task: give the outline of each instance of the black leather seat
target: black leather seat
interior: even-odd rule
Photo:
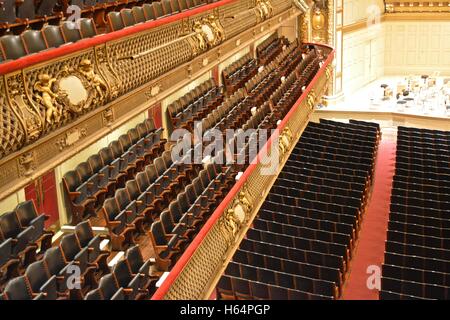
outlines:
[[[95,206],[96,198],[89,195],[88,184],[83,184],[77,171],[72,170],[63,175],[63,185],[69,200],[71,211],[71,217],[70,222],[73,226],[77,224],[87,217],[95,214]]]
[[[91,222],[88,220],[78,224],[75,228],[75,233],[76,237],[80,244],[81,248],[88,248],[88,259],[90,263],[96,263],[101,271],[105,273],[109,273],[109,269],[107,263],[107,259],[109,255],[108,251],[101,250],[100,244],[103,239],[100,235],[95,235],[92,229]]]
[[[70,21],[66,21],[61,24],[61,29],[65,42],[71,42],[73,43],[78,41],[82,39],[81,31],[76,22]]]
[[[81,18],[79,21],[81,36],[83,39],[86,38],[91,38],[97,35],[97,31],[96,26],[93,20],[89,18]]]
[[[45,293],[45,298],[48,300],[55,300],[58,298],[57,289],[57,284],[56,277],[50,275],[43,260],[41,260],[33,263],[28,266],[25,272],[25,276],[26,276],[29,282],[32,292],[37,293]],[[59,295],[60,297],[63,295]]]
[[[0,38],[0,45],[2,46],[5,56],[6,59],[10,59],[14,60],[22,57],[26,55],[26,51],[23,45],[23,43],[20,36],[16,35],[5,35],[1,37]]]
[[[65,42],[62,32],[59,26],[51,25],[46,25],[42,30],[43,35],[47,44],[48,48],[55,48],[60,46],[64,44]]]
[[[137,6],[133,6],[131,10],[132,10],[133,16],[137,24],[138,23],[142,23],[146,21],[146,19],[143,7]]]
[[[134,226],[127,224],[126,213],[121,211],[117,203],[115,198],[108,198],[104,203],[102,209],[102,213],[107,225],[111,239],[111,245],[113,250],[122,250],[129,245],[134,243],[134,239],[133,234],[135,230]]]
[[[25,47],[26,50],[28,54],[36,53],[47,49],[45,41],[42,32],[37,30],[27,30],[21,34]]]
[[[122,19],[120,12],[109,12],[107,16],[108,18],[109,26],[111,31],[117,31],[123,29],[125,26]]]
[[[135,25],[136,23],[135,19],[133,15],[132,9],[128,9],[128,8],[126,9],[122,9],[120,12],[124,26],[127,27]]]
[[[25,253],[30,254],[29,256],[28,263],[36,258],[32,251],[37,249],[37,245],[32,242],[33,237],[34,233],[34,229],[32,226],[22,227],[15,212],[7,212],[0,216],[0,229],[3,240],[5,240],[9,238],[13,239],[12,255],[17,256],[20,254]]]
[[[41,252],[46,252],[44,251],[51,247],[52,237],[54,233],[50,231],[45,230],[45,223],[49,218],[49,216],[45,214],[38,214],[34,203],[31,199],[25,202],[19,203],[15,209],[20,225],[23,227],[33,226],[33,230],[32,241],[37,243],[37,241],[41,242]]]
[[[155,20],[155,14],[153,10],[153,6],[151,4],[145,3],[142,7],[143,9],[146,21],[151,20]]]
[[[21,276],[11,280],[7,285],[4,290],[4,295],[6,298],[6,300],[33,300],[37,295],[32,292],[30,284],[28,280],[25,276]]]

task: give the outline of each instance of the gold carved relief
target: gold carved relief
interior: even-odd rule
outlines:
[[[33,151],[28,152],[24,153],[19,157],[17,158],[19,174],[21,176],[30,176],[36,168],[35,159],[35,155]]]
[[[58,147],[60,151],[61,151],[68,147],[72,145],[87,135],[87,128],[83,127],[84,128],[80,128],[72,129],[66,132],[63,137],[57,140],[56,144]]]

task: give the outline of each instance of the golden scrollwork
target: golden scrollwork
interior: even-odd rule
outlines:
[[[244,185],[238,193],[235,198],[231,207],[226,210],[219,220],[219,224],[221,228],[222,233],[229,247],[233,245],[237,241],[237,236],[242,227],[250,218],[251,213],[253,209],[251,198],[248,191],[248,188]]]
[[[17,158],[19,173],[22,176],[30,176],[36,168],[35,160],[35,156],[33,151],[28,152],[24,153],[19,157]]]
[[[259,22],[263,21],[273,16],[273,7],[270,1],[271,0],[256,0],[254,9],[256,14],[257,20]]]
[[[293,139],[292,132],[289,127],[286,126],[282,131],[279,136],[278,139],[278,146],[280,159],[282,159],[284,156],[289,150],[291,146]]]

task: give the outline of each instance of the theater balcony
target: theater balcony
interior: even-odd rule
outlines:
[[[306,30],[299,25],[311,3],[303,0],[141,1],[83,3],[80,19],[72,23],[63,9],[44,11],[43,0],[34,19],[15,17],[12,2],[4,2],[8,9],[1,15],[0,108],[0,299],[208,299],[299,139],[333,81],[334,48],[326,44],[301,41]],[[81,267],[82,288],[66,288],[64,272],[74,266]],[[204,152],[212,138],[243,145],[242,149],[215,149],[206,157]],[[181,148],[185,152],[181,158],[174,157]],[[31,14],[22,7],[21,15]]]

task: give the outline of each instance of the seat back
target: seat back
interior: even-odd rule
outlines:
[[[118,139],[121,145],[123,150],[125,151],[129,149],[131,147],[132,143],[130,138],[128,134],[122,134]]]
[[[145,18],[147,21],[150,20],[155,20],[155,14],[153,8],[154,7],[150,4],[146,3],[142,6],[144,12]]]
[[[164,15],[168,15],[172,14],[173,10],[170,0],[161,0],[161,5]]]
[[[30,285],[26,277],[24,276],[20,276],[9,281],[9,282],[5,288],[4,291],[8,300],[31,300],[32,298],[32,293]]]
[[[141,192],[140,191],[137,183],[136,180],[130,180],[126,182],[126,189],[131,199],[135,200],[136,199],[140,196]]]
[[[34,202],[32,200],[28,200],[18,204],[15,210],[19,221],[21,226],[26,227],[24,226],[29,226],[32,220],[36,218],[38,215]]]
[[[21,19],[28,19],[30,20],[35,19],[35,9],[34,0],[23,0],[22,4],[18,7],[17,12],[17,17]]]
[[[112,141],[109,145],[109,147],[111,150],[114,158],[119,158],[123,154],[123,150],[121,144],[118,142],[120,141],[114,140],[116,141]]]
[[[123,29],[125,27],[123,22],[122,19],[120,12],[109,12],[107,16],[108,18],[109,26],[111,31],[115,31]]]
[[[96,173],[100,171],[103,167],[104,165],[102,159],[99,154],[95,154],[90,156],[89,157],[87,160],[93,172]]]
[[[163,228],[160,221],[157,221],[152,223],[150,232],[151,232],[155,241],[156,245],[167,245],[167,242]]]
[[[2,234],[5,239],[10,238],[15,238],[21,231],[21,227],[19,221],[15,212],[11,211],[3,214],[0,217],[0,229]]]
[[[21,34],[25,47],[25,48],[28,54],[30,54],[45,50],[47,48],[42,32],[37,30],[26,30]]]
[[[132,10],[133,16],[136,22],[137,23],[141,23],[146,21],[146,19],[143,7],[137,6],[133,6],[131,10]]]
[[[127,131],[129,138],[130,136],[131,141],[133,144],[137,142],[140,138],[140,136],[138,130],[136,128],[132,128],[128,130],[128,133]]]
[[[132,279],[132,274],[128,264],[126,260],[120,260],[114,267],[112,272],[114,275],[117,281],[119,287],[122,287],[127,288],[129,284],[129,283]]]
[[[57,26],[53,25],[46,25],[42,30],[43,35],[49,49],[50,48],[55,48],[60,46],[64,44],[65,42],[61,29]]]
[[[104,300],[104,298],[99,288],[96,288],[96,289],[89,291],[84,298],[84,300]]]
[[[6,0],[2,1],[3,5],[2,6],[2,10],[0,10],[0,21],[3,23],[11,23],[9,24],[16,22],[16,13],[15,9],[16,9],[15,5],[16,1],[14,0]]]
[[[84,182],[88,180],[92,175],[93,174],[92,169],[89,164],[88,162],[82,162],[78,164],[75,169],[81,179],[82,182]]]
[[[80,243],[81,247],[86,247],[89,243],[94,237],[95,236],[93,232],[91,224],[89,220],[80,223],[75,226],[75,233],[77,238]]]
[[[150,184],[154,182],[157,178],[158,177],[158,173],[154,164],[149,164],[151,165],[146,166],[145,172],[146,172],[148,180]]]
[[[102,160],[105,165],[109,164],[114,160],[114,156],[111,149],[109,147],[105,147],[99,150],[99,154]]]
[[[171,216],[169,211],[167,209],[160,214],[160,221],[165,234],[171,234],[174,227],[174,223]]]
[[[125,254],[125,258],[128,262],[130,267],[133,274],[137,274],[144,263],[144,259],[143,258],[140,250],[138,246],[133,246],[127,250]]]
[[[140,192],[144,192],[148,187],[149,186],[149,182],[148,177],[146,172],[140,172],[136,175],[135,180],[140,191]]]
[[[123,9],[120,11],[123,23],[125,27],[132,26],[135,24],[136,24],[135,18],[134,18],[132,10],[127,8],[128,9]]]
[[[163,159],[161,158],[156,158],[154,161],[154,165],[158,174],[158,176],[160,176],[166,171],[166,167]]]
[[[103,207],[110,221],[114,221],[115,217],[120,213],[120,210],[116,201],[115,198],[110,198],[105,200]]]
[[[109,274],[104,276],[100,279],[99,286],[99,288],[101,292],[104,299],[106,300],[110,300],[119,289],[119,287],[113,274]]]
[[[160,2],[158,1],[156,1],[152,3],[153,8],[154,10],[156,20],[157,19],[165,15],[164,11]]]
[[[38,16],[50,16],[54,15],[54,14],[53,10],[57,2],[57,0],[42,0],[39,5],[36,12]]]
[[[41,287],[50,277],[46,268],[45,264],[43,260],[39,260],[30,264],[27,268],[25,272],[25,275],[28,279],[30,285],[33,292],[39,292]]]
[[[95,24],[93,20],[88,18],[83,18],[79,19],[80,30],[82,38],[91,38],[97,35],[97,30]]]
[[[129,195],[126,188],[119,188],[121,189],[117,189],[115,193],[115,198],[119,206],[120,210],[124,210],[129,203],[131,202],[130,199]]]
[[[81,40],[82,36],[81,35],[80,29],[77,22],[70,21],[66,21],[61,24],[61,28],[63,36],[65,40],[65,42],[76,42],[80,40]]]
[[[58,246],[47,249],[46,251],[43,259],[46,265],[47,269],[51,276],[52,275],[58,275],[60,271],[64,268],[66,264],[63,253],[62,254],[61,247]]]
[[[181,11],[180,5],[178,1],[179,0],[168,0],[170,1],[173,12],[173,13],[177,13]]]
[[[81,182],[80,177],[77,171],[73,170],[69,170],[71,171],[66,172],[63,177],[63,181],[68,191],[73,192],[75,191],[77,187],[81,185]]]
[[[6,59],[17,59],[26,55],[26,52],[21,39],[20,36],[16,35],[5,35],[1,37],[0,38],[0,45],[2,46],[5,56]]]
[[[81,249],[75,234],[74,233],[72,234],[68,234],[63,236],[60,243],[60,247],[66,261],[72,261],[75,257],[80,251]]]

